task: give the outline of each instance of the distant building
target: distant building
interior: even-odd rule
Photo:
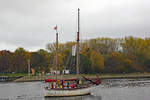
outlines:
[[[50,74],[51,74],[55,75],[56,74],[56,70],[54,68],[50,68]],[[62,74],[69,74],[70,72],[70,70],[66,69],[65,68],[62,72]],[[60,70],[57,70],[57,74],[60,74]]]
[[[60,71],[58,69],[57,71],[55,70],[54,69],[52,74],[56,74],[60,74]],[[56,72],[57,72],[58,73],[56,73]]]
[[[56,70],[54,68],[50,68],[50,74],[51,74],[55,75],[56,74]],[[57,70],[57,74],[60,74],[60,72],[61,71]]]
[[[65,69],[61,72],[64,74],[69,74],[71,72],[69,70]]]

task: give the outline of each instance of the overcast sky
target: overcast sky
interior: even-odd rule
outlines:
[[[22,47],[27,50],[31,51],[35,51],[39,49],[45,49],[47,43],[55,42],[55,32],[54,27],[57,23],[59,35],[59,42],[75,41],[77,29],[77,8],[80,8],[81,20],[80,25],[81,23],[81,39],[87,39],[99,37],[108,37],[115,38],[129,36],[133,36],[145,38],[146,37],[150,37],[150,0],[0,0],[0,50],[5,50],[3,49],[14,51],[17,47]]]

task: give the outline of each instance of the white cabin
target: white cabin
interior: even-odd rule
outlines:
[[[69,74],[71,72],[69,70],[65,69],[61,72],[64,74]]]

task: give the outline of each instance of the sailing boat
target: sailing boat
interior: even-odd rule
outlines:
[[[83,76],[82,77],[87,81],[86,84],[78,84],[80,83],[79,80],[80,82],[79,73],[79,35],[80,29],[79,25],[80,25],[79,23],[80,19],[79,19],[80,14],[80,10],[78,7],[78,29],[77,36],[76,53],[76,68],[77,78],[73,79],[67,79],[61,80],[57,80],[57,73],[58,67],[58,63],[57,59],[58,59],[57,55],[58,51],[57,52],[58,46],[58,34],[56,29],[56,79],[47,79],[44,81],[49,83],[49,84],[45,89],[45,97],[57,97],[74,96],[78,96],[87,95],[91,94],[91,90],[100,84],[101,84],[101,80],[99,78],[94,81],[94,80],[87,78]]]

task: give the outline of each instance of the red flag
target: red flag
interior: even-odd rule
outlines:
[[[55,25],[54,30],[57,30],[57,26],[56,27]]]

